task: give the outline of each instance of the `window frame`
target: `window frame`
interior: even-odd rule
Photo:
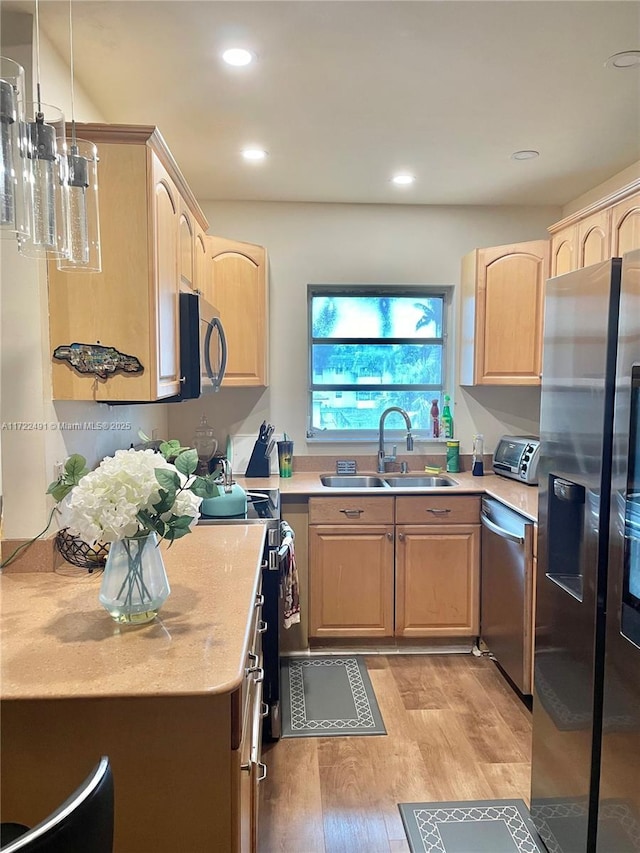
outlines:
[[[441,400],[447,393],[453,402],[453,354],[450,350],[452,339],[449,330],[451,324],[454,287],[450,285],[348,284],[307,284],[307,350],[308,358],[307,381],[307,424],[306,437],[307,443],[373,443],[378,441],[378,429],[348,430],[315,429],[312,424],[313,414],[313,392],[321,389],[331,391],[353,390],[352,386],[336,385],[313,386],[313,345],[327,339],[314,339],[312,333],[312,301],[314,296],[378,296],[424,298],[440,297],[443,301],[442,336],[438,338],[419,338],[421,343],[442,343],[442,386],[431,384],[358,385],[358,392],[373,392],[383,390],[413,390],[439,393]],[[382,341],[390,343],[414,343],[417,338],[338,338],[330,339],[334,344],[376,344]],[[406,428],[399,414],[385,423],[385,437],[390,441],[404,439]],[[414,439],[421,442],[444,443],[444,438],[434,439],[426,429],[411,429]]]

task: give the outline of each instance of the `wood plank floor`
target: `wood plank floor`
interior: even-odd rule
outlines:
[[[401,802],[507,798],[521,798],[529,804],[531,729],[531,715],[489,659],[466,655],[414,655],[366,656],[366,662],[388,734],[384,736],[288,738],[266,747],[264,752],[269,774],[260,791],[260,853],[405,853],[409,851],[397,806]]]

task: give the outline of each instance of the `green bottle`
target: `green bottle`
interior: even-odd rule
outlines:
[[[453,421],[450,409],[450,399],[449,395],[444,395],[444,404],[441,417],[442,438],[449,439],[453,438]]]

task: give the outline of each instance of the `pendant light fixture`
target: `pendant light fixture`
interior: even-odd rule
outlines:
[[[68,195],[67,221],[66,225],[67,237],[67,254],[57,260],[57,269],[64,271],[80,270],[87,272],[101,272],[101,254],[99,234],[99,218],[97,173],[98,153],[94,143],[77,138],[76,133],[74,98],[74,65],[73,40],[72,0],[69,0],[69,39],[70,61],[71,113],[71,137],[65,139],[65,156],[66,166],[64,173]]]
[[[66,160],[63,155],[65,129],[64,116],[61,110],[41,102],[40,69],[39,19],[38,0],[35,0],[36,84],[36,102],[25,104],[24,140],[25,148],[23,158],[27,192],[27,209],[29,217],[29,237],[19,237],[19,252],[28,257],[61,257],[68,252],[66,234],[68,207],[68,192],[66,178]]]
[[[22,157],[24,150],[24,141],[22,135],[24,128],[24,69],[15,61],[7,57],[0,57],[0,234],[4,237],[28,237],[29,231],[25,193],[26,185],[24,179]]]

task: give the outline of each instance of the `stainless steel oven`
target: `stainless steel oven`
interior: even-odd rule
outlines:
[[[203,515],[199,520],[198,524],[262,524],[266,526],[266,533],[262,564],[262,594],[264,598],[262,612],[266,628],[262,636],[264,678],[263,685],[263,701],[268,706],[263,725],[263,735],[266,740],[277,740],[280,736],[280,666],[279,657],[282,616],[281,579],[282,564],[279,554],[281,543],[281,530],[280,495],[278,489],[266,489],[259,491],[247,491],[247,511],[241,516],[220,518]]]

